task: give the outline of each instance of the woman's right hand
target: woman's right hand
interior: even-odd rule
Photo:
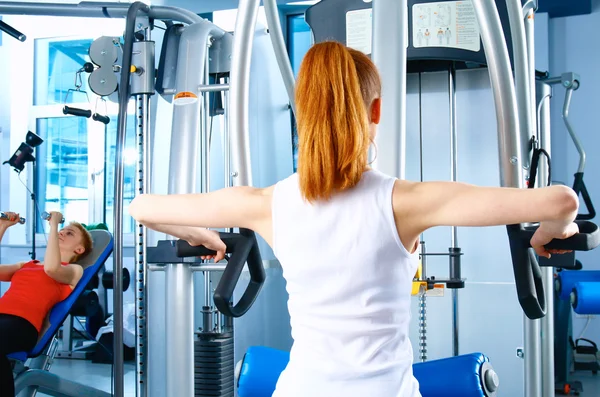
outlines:
[[[18,223],[20,219],[20,215],[18,213],[10,212],[5,212],[5,215],[7,215],[9,219],[0,219],[0,226],[7,228],[12,226]]]
[[[530,241],[532,247],[538,256],[550,258],[552,254],[562,254],[572,252],[569,250],[560,250],[546,249],[545,245],[549,243],[554,239],[566,239],[580,232],[577,224],[572,222],[569,223],[557,221],[548,221],[546,222],[541,222],[540,225],[532,237]]]
[[[49,211],[50,217],[48,220],[49,223],[54,226],[58,226],[63,218],[63,214],[57,211],[51,211],[50,213]]]

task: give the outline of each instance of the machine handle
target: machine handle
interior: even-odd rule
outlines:
[[[7,215],[4,212],[0,212],[0,219],[7,220],[9,219]],[[18,223],[20,224],[24,224],[26,223],[26,219],[22,217],[20,217]]]
[[[573,189],[577,195],[581,194],[588,212],[587,214],[578,214],[576,218],[578,220],[588,220],[593,219],[596,215],[595,209],[592,201],[583,179],[584,173],[582,172],[578,172],[574,175],[575,177],[574,182]]]
[[[518,299],[521,306],[528,318],[532,319],[543,318],[546,314],[546,304],[541,271],[535,255],[531,254],[529,248],[531,247],[529,241],[531,239],[524,238],[523,229],[518,225],[507,225],[507,230],[508,234]]]
[[[527,317],[533,320],[544,317],[546,313],[546,304],[542,277],[540,267],[536,255],[532,252],[530,241],[537,228],[528,228],[524,229],[519,225],[507,225],[510,246],[518,298],[521,306]],[[600,235],[597,224],[587,221],[576,221],[581,232],[567,239],[555,239],[545,246],[548,249],[587,251],[594,249],[600,245]]]
[[[582,220],[576,220],[575,222],[579,228],[579,233],[572,236],[566,239],[554,239],[544,247],[548,249],[583,251],[590,251],[600,246],[600,233],[597,225],[593,222]],[[522,238],[527,241],[528,246],[531,248],[530,241],[537,227],[522,230]]]
[[[110,118],[107,116],[101,115],[97,113],[92,114],[92,118],[94,121],[98,121],[106,125],[110,123]]]
[[[226,252],[231,254],[227,265],[215,290],[214,299],[215,305],[220,312],[229,317],[240,317],[246,313],[255,301],[265,281],[265,274],[260,253],[254,232],[248,229],[240,229],[240,234],[220,233],[221,238],[227,247]],[[193,247],[183,240],[178,240],[176,246],[177,256],[182,257],[213,255],[217,253],[204,247]],[[244,266],[247,262],[250,275],[250,281],[238,303],[231,307],[234,291]]]
[[[72,115],[82,117],[91,118],[92,114],[91,110],[86,110],[67,106],[63,106],[63,114],[68,115]]]
[[[22,42],[26,41],[26,35],[4,22],[0,20],[0,31],[2,31],[6,33],[12,37]]]
[[[176,256],[181,258],[196,257],[210,255],[216,255],[216,251],[207,248],[203,246],[191,246],[186,240],[177,240],[176,245]],[[242,241],[245,238],[239,234],[231,233],[219,233],[220,238],[226,244],[226,253],[233,253],[238,243]]]

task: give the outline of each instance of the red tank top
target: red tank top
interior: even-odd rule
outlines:
[[[63,284],[56,281],[46,274],[43,266],[35,264],[40,261],[31,261],[26,264],[12,276],[10,287],[0,299],[0,313],[9,314],[21,317],[30,322],[40,332],[46,317],[54,305],[67,298],[73,289],[67,284]]]

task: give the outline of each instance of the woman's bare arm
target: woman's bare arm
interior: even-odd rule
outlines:
[[[490,226],[538,222],[542,222],[546,231],[558,238],[565,237],[569,234],[567,230],[577,215],[579,201],[573,190],[564,186],[553,186],[545,188],[526,189],[491,187],[480,187],[458,182],[426,182],[420,183],[397,181],[394,189],[393,202],[397,225],[403,242],[408,246],[412,246],[421,233],[434,226]]]

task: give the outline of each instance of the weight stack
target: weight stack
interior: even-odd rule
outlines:
[[[208,333],[202,332],[196,334],[195,349],[195,397],[234,397],[234,345],[233,332],[219,333]]]

